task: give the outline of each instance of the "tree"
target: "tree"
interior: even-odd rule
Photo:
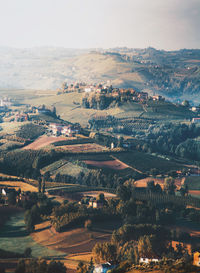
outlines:
[[[51,176],[49,171],[45,172],[43,177],[43,181],[50,181],[51,180]]]
[[[26,260],[20,259],[15,270],[15,273],[25,273],[26,272],[26,268],[25,261]]]
[[[106,201],[105,200],[105,198],[104,193],[100,193],[98,196],[98,200],[102,202]]]
[[[45,180],[43,180],[42,185],[42,193],[45,193]]]
[[[89,272],[93,272],[94,268],[94,264],[93,259],[91,256],[90,262],[88,266],[88,270]]]
[[[117,259],[117,249],[116,245],[108,242],[103,242],[105,243],[97,243],[94,247],[92,251],[94,253],[98,260],[109,261],[116,261]]]
[[[56,107],[54,105],[52,112],[54,117],[58,116],[56,114]]]
[[[41,175],[38,179],[38,192],[41,193],[42,184],[42,180]]]
[[[24,251],[24,257],[28,258],[31,257],[32,249],[28,247],[28,249],[27,247]]]
[[[13,205],[17,204],[16,203],[16,193],[17,195],[16,191],[11,191],[13,192],[8,193],[8,204]]]
[[[117,189],[117,196],[123,201],[127,201],[129,200],[131,196],[131,192],[129,188],[130,187],[123,186],[125,185],[120,185]]]
[[[92,228],[92,222],[89,218],[89,220],[86,220],[84,226],[87,230],[91,230]]]
[[[82,262],[79,262],[77,267],[77,271],[75,272],[80,273],[88,273],[88,269],[86,265]]]
[[[182,105],[186,107],[190,107],[190,104],[188,100],[184,100],[182,103]]]
[[[54,261],[52,261],[48,264],[47,269],[47,273],[55,273],[59,272],[60,273],[66,273],[66,268],[63,263]]]
[[[29,216],[27,223],[26,224],[26,228],[29,233],[32,233],[35,229],[34,223],[32,218],[30,217]]]
[[[165,178],[164,185],[164,190],[167,194],[172,195],[176,194],[175,193],[176,186],[175,184],[175,180],[171,177],[167,177],[169,178]]]

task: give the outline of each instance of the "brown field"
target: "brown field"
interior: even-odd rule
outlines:
[[[110,238],[111,234],[109,233],[105,233],[93,231],[87,231],[87,230],[83,228],[79,228],[64,232],[60,233],[56,232],[54,228],[50,226],[50,222],[48,221],[41,224],[37,225],[36,226],[35,232],[32,234],[32,238],[38,243],[50,248],[53,249],[69,254],[86,253],[91,252],[92,249],[97,242],[101,242],[108,241]],[[93,234],[93,238],[91,238],[91,233]]]
[[[112,198],[116,197],[116,194],[106,192],[102,191],[91,191],[89,192],[82,192],[80,193],[84,196],[89,196],[97,198],[99,194],[103,193],[106,199],[107,198]]]
[[[11,187],[17,190],[20,189],[22,190],[20,191],[25,191],[36,192],[38,191],[37,187],[34,186],[27,183],[22,182],[18,181],[0,181],[0,187],[9,187],[7,188]]]
[[[91,152],[102,152],[107,150],[108,149],[100,145],[93,143],[88,143],[86,144],[78,144],[62,146],[57,146],[56,149],[61,150],[62,150],[73,153]]]
[[[57,137],[44,135],[42,136],[37,139],[32,143],[24,147],[23,149],[28,149],[37,150],[42,148],[51,144],[59,141],[63,141],[71,139],[72,138],[63,137],[61,136]]]
[[[193,195],[194,197],[195,195],[199,197],[200,195],[200,190],[189,190],[189,193]]]
[[[164,185],[164,182],[165,178],[160,178],[149,177],[139,180],[135,181],[135,186],[138,187],[147,187],[147,184],[148,182],[153,180],[156,183],[154,184],[159,184],[163,189]],[[177,188],[180,188],[181,186],[184,182],[185,178],[175,178],[175,186],[176,184]]]
[[[130,167],[126,164],[117,159],[113,160],[107,161],[94,161],[88,160],[84,161],[86,164],[94,166],[100,168],[107,168],[115,170],[122,170]]]

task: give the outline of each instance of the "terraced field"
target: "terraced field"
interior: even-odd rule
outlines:
[[[42,169],[42,173],[49,171],[51,175],[57,175],[55,174],[60,173],[62,175],[67,174],[73,176],[78,176],[80,172],[82,172],[87,173],[88,171],[86,167],[82,167],[76,164],[71,163],[64,159],[61,159],[49,165]]]

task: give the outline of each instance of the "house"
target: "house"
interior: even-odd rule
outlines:
[[[71,137],[79,133],[80,131],[80,126],[76,125],[68,125],[66,126],[61,124],[57,124],[51,123],[49,126],[50,133],[51,131],[54,136],[62,135],[66,136]]]
[[[193,265],[200,267],[200,251],[199,253],[198,251],[194,253],[193,256]]]
[[[28,120],[28,115],[26,114],[21,113],[23,114],[21,114],[19,113],[15,115],[15,121],[18,122],[23,122]]]
[[[52,134],[56,136],[61,135],[62,129],[63,129],[63,125],[54,123],[53,123],[49,125],[49,129],[51,133],[52,131]]]
[[[103,208],[103,202],[99,200],[93,199],[92,198],[89,202],[89,207],[96,208],[96,209]]]
[[[96,265],[93,271],[93,273],[106,273],[110,270],[115,268],[117,266],[115,265],[110,264],[112,263],[107,262],[103,264]]]
[[[3,106],[6,107],[10,107],[12,104],[9,98],[8,97],[4,97],[4,98],[0,100],[0,106],[3,107]]]
[[[20,193],[16,198],[16,201],[17,203],[21,201],[22,202],[30,200],[30,196],[29,192],[24,192]]]
[[[138,98],[141,100],[147,100],[148,98],[148,93],[146,92],[138,92]]]
[[[43,108],[37,108],[36,111],[36,113],[41,114],[48,114],[46,115],[51,114],[52,114],[51,110]]]
[[[15,192],[15,189],[6,188],[2,188],[1,193],[3,197],[7,197],[9,193],[14,192]]]
[[[145,255],[142,257],[140,257],[139,262],[140,263],[146,264],[153,263],[157,263],[161,260],[160,257],[159,257],[156,255]]]
[[[166,99],[160,95],[155,95],[151,98],[153,98],[153,101],[162,101]]]

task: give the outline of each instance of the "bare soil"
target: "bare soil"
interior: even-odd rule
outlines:
[[[96,161],[88,160],[84,161],[86,164],[94,166],[100,168],[107,168],[117,170],[122,170],[130,167],[128,165],[124,163],[119,160],[115,159],[117,160],[103,161]]]
[[[50,136],[44,135],[42,136],[37,139],[32,143],[24,147],[23,149],[27,150],[28,149],[37,150],[49,145],[56,142],[61,141],[69,140],[69,138],[60,136],[58,137],[54,136]]]

